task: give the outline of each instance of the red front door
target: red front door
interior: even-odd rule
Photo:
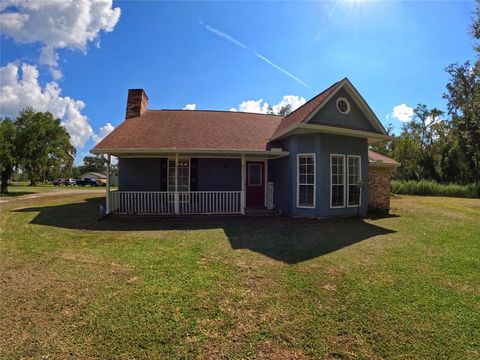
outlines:
[[[264,178],[264,172],[265,168],[264,166],[264,162],[248,161],[246,164],[246,206],[264,206],[264,194],[265,189]]]

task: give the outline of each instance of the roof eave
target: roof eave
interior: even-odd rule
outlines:
[[[387,163],[383,161],[379,160],[374,161],[370,160],[369,161],[369,166],[375,167],[390,168],[396,168],[400,166],[400,163],[396,162],[394,163]]]
[[[269,158],[277,158],[289,155],[289,152],[285,151],[258,150],[238,149],[219,149],[185,148],[118,148],[95,148],[90,151],[95,154],[108,154],[120,157],[123,155],[128,156],[137,156],[140,154],[144,154],[147,156],[161,156],[179,154],[214,155],[220,156],[224,155],[233,156],[247,155],[254,156],[261,156]]]
[[[278,140],[290,135],[294,134],[295,132],[306,133],[323,133],[355,137],[368,138],[369,140],[369,144],[375,144],[393,140],[394,138],[393,136],[385,135],[383,134],[365,131],[332,126],[313,124],[296,124],[286,129],[282,132],[271,139],[271,141]]]

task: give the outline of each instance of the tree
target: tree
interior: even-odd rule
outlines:
[[[372,145],[370,146],[371,150],[372,150],[383,155],[392,157],[392,146],[393,142],[391,141],[387,141],[389,142],[383,142],[379,144]],[[386,129],[386,133],[390,136],[393,135],[393,125],[389,123]]]
[[[414,111],[414,118],[409,124],[413,132],[417,133],[420,140],[419,142],[420,150],[419,157],[418,159],[421,171],[419,175],[422,178],[429,179],[440,180],[439,173],[436,165],[435,141],[438,137],[437,130],[441,130],[444,128],[435,126],[442,122],[441,118],[444,113],[436,108],[430,109],[429,110],[425,104],[418,104],[416,109]]]
[[[468,61],[462,65],[453,64],[447,67],[447,71],[450,75],[450,81],[447,85],[448,94],[445,94],[448,104],[448,110],[451,116],[454,129],[458,137],[460,146],[465,153],[467,162],[472,170],[471,181],[479,181],[480,177],[480,60],[472,68]]]
[[[420,135],[412,128],[411,124],[405,124],[400,135],[391,143],[391,156],[402,165],[394,172],[394,177],[403,180],[420,180],[422,172],[418,160],[421,154],[420,145]]]
[[[292,112],[290,104],[288,104],[283,106],[277,111],[278,115],[285,116],[289,115]]]
[[[45,180],[53,177],[53,174],[59,170],[63,172],[69,172],[72,166],[74,157],[76,151],[70,142],[70,137],[67,131],[61,124],[60,119],[55,119],[50,112],[35,112],[32,108],[28,108],[21,111],[15,122],[15,126],[17,131],[17,148],[19,163],[28,175],[31,186],[35,185],[38,180]]]
[[[268,114],[285,116],[289,115],[292,111],[291,106],[292,105],[288,104],[282,106],[276,111],[275,112],[271,106],[268,106],[267,113]]]
[[[15,142],[16,137],[15,134],[15,128],[14,123],[10,118],[6,118],[0,121],[0,175],[1,179],[0,194],[8,194],[8,183],[15,167],[17,162],[17,158]]]
[[[480,47],[479,43],[480,37],[480,1],[477,0],[477,5],[472,27],[471,32],[478,43],[474,46],[477,53],[477,60],[472,67],[468,61],[463,64],[451,64],[446,69],[450,76],[450,82],[446,85],[448,93],[443,96],[448,102],[448,109],[449,113],[452,117],[453,128],[458,137],[459,145],[466,155],[465,158],[471,171],[469,181],[480,182]]]
[[[79,167],[81,173],[90,172],[97,172],[101,173],[105,171],[106,161],[105,159],[97,155],[93,155],[95,156],[85,156],[83,159],[83,165]]]

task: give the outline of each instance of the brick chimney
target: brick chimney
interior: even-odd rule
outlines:
[[[148,97],[143,89],[129,89],[128,94],[126,110],[126,120],[133,117],[137,117],[143,114],[147,110],[148,102]]]

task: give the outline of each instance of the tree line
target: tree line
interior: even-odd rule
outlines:
[[[8,117],[0,120],[0,177],[1,181],[0,194],[8,194],[8,183],[13,178],[22,181],[29,181],[32,187],[40,183],[50,182],[57,178],[68,177],[78,178],[82,174],[88,172],[104,172],[106,160],[98,156],[85,156],[82,165],[74,166],[74,160],[77,150],[71,145],[70,136],[58,118],[54,118],[50,112],[36,112],[31,108],[26,108],[20,112],[14,121]]]
[[[15,171],[22,171],[28,178],[31,185],[35,185],[39,181],[52,178],[55,173],[71,171],[72,166],[76,152],[70,141],[70,136],[58,118],[54,118],[50,112],[35,112],[31,107],[21,111],[18,117],[14,120],[7,118],[2,119],[0,123],[0,167],[1,187],[0,192],[3,194],[8,193],[8,182]]]
[[[447,101],[447,113],[420,103],[414,110],[414,118],[402,127],[400,134],[390,143],[372,146],[372,149],[397,160],[401,165],[394,174],[394,178],[401,180],[434,180],[438,182],[447,182],[467,184],[480,182],[480,0],[478,0],[471,28],[471,33],[475,42],[476,61],[472,64],[468,61],[462,64],[451,64],[445,68],[450,77],[449,81],[446,85],[447,92],[443,96]],[[390,125],[387,132],[392,133],[392,129]]]

